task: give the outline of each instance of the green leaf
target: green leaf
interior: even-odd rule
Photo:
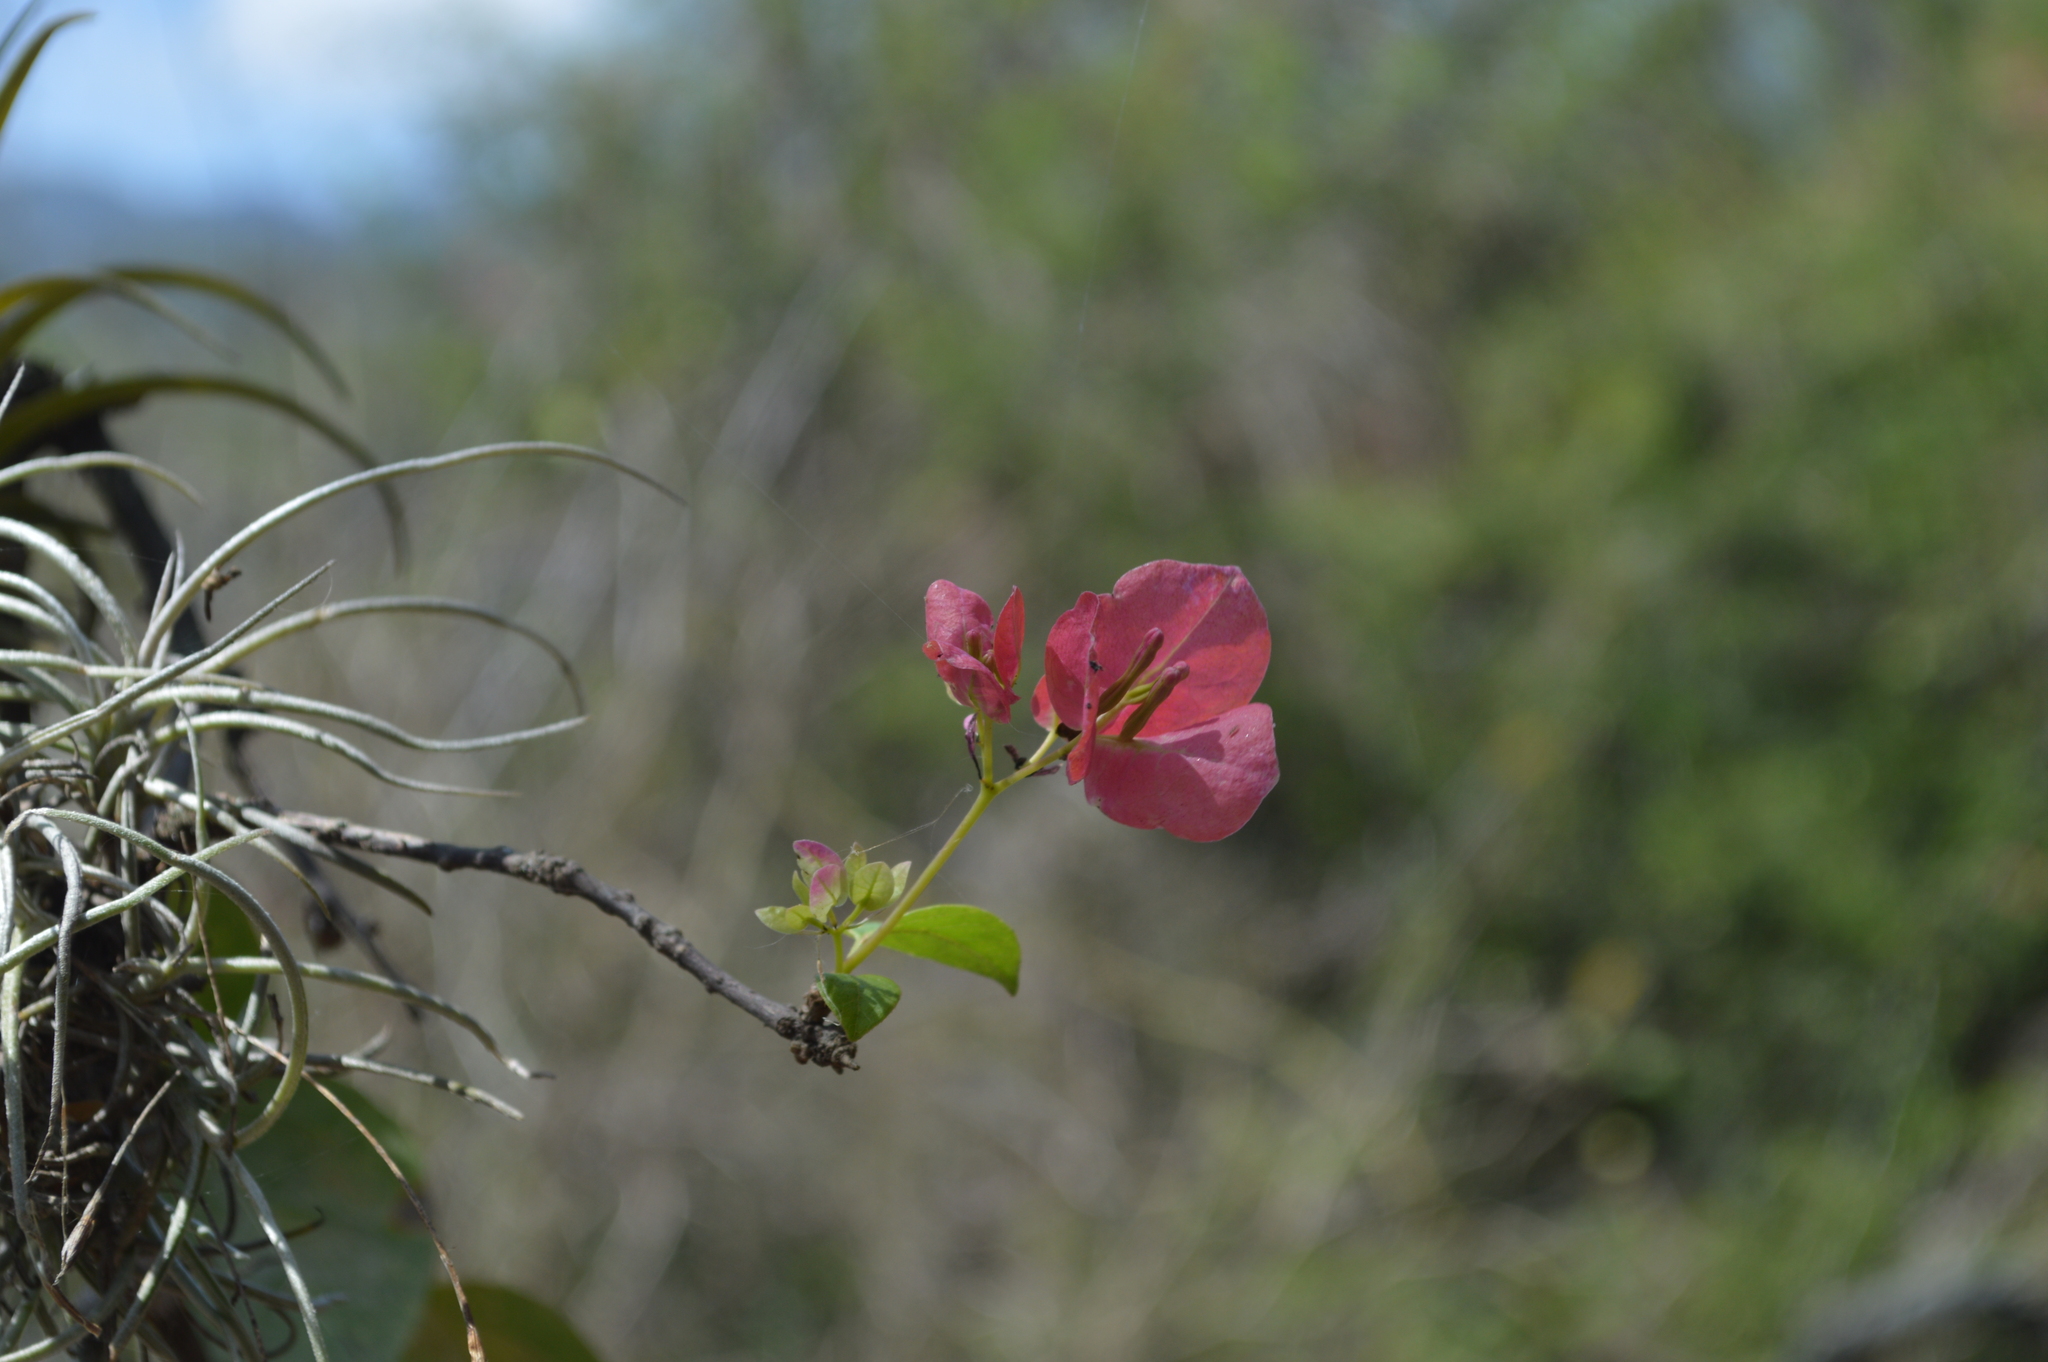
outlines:
[[[822,976],[819,982],[820,991],[850,1040],[857,1040],[875,1028],[893,1011],[901,996],[901,989],[894,981],[878,976],[829,973]]]
[[[909,884],[912,862],[908,860],[896,864],[892,867],[893,889],[890,901],[893,902],[905,893]]]
[[[303,1089],[269,1135],[239,1154],[265,1189],[275,1215],[288,1232],[318,1223],[319,1229],[294,1240],[293,1251],[315,1295],[337,1293],[348,1299],[322,1312],[321,1320],[331,1357],[356,1362],[397,1362],[415,1329],[436,1272],[436,1252],[388,1169],[343,1117],[321,1098]],[[415,1182],[421,1177],[418,1150],[394,1122],[359,1093],[336,1083],[339,1094]],[[280,1293],[288,1289],[274,1261],[266,1261],[255,1269],[257,1284]],[[301,1330],[294,1346],[278,1362],[309,1362],[311,1354]],[[461,1346],[433,1356],[457,1362],[468,1355]],[[500,1359],[492,1348],[493,1362],[513,1362],[513,1354]],[[214,1214],[225,1216],[226,1204],[219,1203]]]
[[[43,49],[55,34],[68,25],[88,19],[91,15],[84,13],[72,13],[50,22],[40,29],[9,69],[4,80],[0,85],[0,129],[5,127],[21,88]]]
[[[43,434],[85,416],[103,416],[138,404],[145,399],[163,393],[224,397],[275,410],[320,434],[348,458],[367,471],[380,467],[370,451],[342,428],[289,395],[266,386],[224,376],[175,373],[152,373],[99,381],[46,394],[10,410],[0,422],[0,452],[32,448]],[[408,555],[403,509],[391,489],[380,482],[377,486],[398,559],[403,562]]]
[[[481,1283],[464,1284],[483,1344],[492,1362],[599,1362],[597,1355],[558,1311],[513,1288]],[[421,1322],[400,1362],[458,1362],[468,1356],[465,1326],[452,1288],[444,1285],[429,1294]]]
[[[8,314],[0,327],[0,354],[15,355],[22,353],[29,338],[48,322],[79,301],[104,296],[125,301],[154,314],[218,356],[231,359],[233,355],[224,343],[152,290],[138,282],[110,274],[91,276],[44,275],[19,280],[0,290],[0,305]]]
[[[234,903],[203,884],[198,889],[205,907],[201,925],[207,957],[215,960],[257,954],[261,942],[252,924]],[[214,989],[218,989],[220,1012],[231,1018],[239,1015],[255,981],[252,976],[227,974],[207,975],[195,960],[195,970],[204,980],[195,995],[196,1004],[207,1017],[211,1017],[215,1007]],[[185,918],[191,910],[194,885],[190,876],[175,881],[158,897],[179,918]],[[209,1037],[215,1034],[216,1027],[209,1022],[200,1022]]]
[[[887,906],[893,899],[893,877],[887,864],[866,864],[852,873],[849,896],[857,910],[865,912],[875,911]]]
[[[257,932],[245,914],[230,900],[209,888],[202,887],[199,891],[205,904],[203,927],[207,952],[214,958],[256,954],[261,946]],[[210,1012],[213,1003],[211,987],[218,987],[223,1012],[228,1018],[238,1017],[254,984],[253,977],[222,976],[210,981],[210,987],[200,995],[201,1006]],[[179,882],[189,897],[191,882],[189,878]]]
[[[140,284],[178,288],[210,294],[257,316],[281,333],[316,369],[338,396],[346,397],[349,389],[339,370],[314,338],[282,309],[262,295],[222,276],[190,269],[149,265],[116,267],[105,271],[108,275]]]
[[[930,960],[992,979],[1014,995],[1017,991],[1022,950],[1014,931],[1000,917],[980,908],[964,904],[931,905],[906,914],[882,943],[883,948]],[[856,930],[856,939],[863,939],[879,927],[876,923]]]
[[[794,934],[803,931],[809,922],[802,909],[785,906],[770,906],[756,910],[756,917],[771,930],[784,934]]]

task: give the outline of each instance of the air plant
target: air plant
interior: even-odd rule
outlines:
[[[110,1357],[138,1335],[169,1351],[153,1333],[151,1301],[174,1290],[182,1319],[251,1360],[269,1355],[245,1315],[251,1287],[230,1246],[197,1215],[209,1176],[229,1183],[264,1229],[316,1358],[326,1357],[312,1293],[242,1154],[271,1130],[310,1074],[363,1071],[435,1085],[504,1111],[509,1104],[475,1089],[358,1054],[318,1055],[311,1048],[307,991],[315,985],[371,990],[467,1028],[517,1076],[531,1075],[458,1005],[385,976],[303,960],[275,913],[222,864],[236,850],[269,857],[297,875],[291,851],[410,899],[412,893],[339,844],[394,837],[278,810],[244,792],[206,788],[199,749],[209,733],[258,732],[304,741],[406,789],[457,792],[388,769],[333,728],[351,728],[418,751],[467,751],[513,744],[575,726],[580,716],[518,732],[455,741],[422,739],[363,711],[266,687],[243,671],[270,643],[354,614],[430,610],[496,619],[481,608],[428,600],[384,599],[289,609],[326,569],[316,570],[191,653],[174,647],[178,626],[217,572],[259,538],[345,492],[423,472],[525,453],[584,460],[638,476],[602,454],[568,446],[509,444],[384,465],[312,490],[259,517],[195,563],[175,550],[148,612],[134,619],[101,576],[51,533],[1,516],[0,538],[28,550],[29,573],[0,572],[0,609],[25,625],[29,646],[0,650],[0,698],[27,707],[29,719],[0,723],[0,904],[0,1027],[10,1219],[0,1237],[0,1357],[45,1356],[92,1337]],[[106,454],[37,458],[0,471],[0,489],[61,472],[105,466]],[[259,943],[251,953],[216,954],[223,912],[241,915]],[[234,1008],[223,981],[247,978],[252,984]],[[45,1341],[29,1352],[17,1347],[32,1326]],[[128,470],[167,476],[136,459]]]
[[[221,351],[170,299],[181,291],[228,304],[279,331],[341,395],[337,369],[284,311],[236,282],[196,271],[148,266],[27,277],[0,284],[0,987],[0,1073],[5,1122],[0,1165],[0,1356],[209,1356],[208,1347],[254,1361],[281,1351],[258,1323],[257,1308],[289,1314],[317,1359],[327,1357],[313,1293],[244,1153],[271,1132],[303,1086],[318,1088],[398,1172],[396,1163],[320,1076],[361,1072],[430,1084],[512,1115],[517,1109],[481,1090],[358,1054],[318,1054],[308,1033],[308,986],[368,989],[468,1029],[517,1076],[531,1076],[462,1008],[402,982],[333,884],[341,874],[419,902],[413,891],[334,843],[367,830],[272,809],[244,778],[233,791],[207,788],[201,744],[224,742],[228,771],[246,777],[239,741],[254,732],[305,741],[408,789],[445,789],[386,769],[334,726],[425,751],[478,750],[559,731],[581,721],[581,693],[564,657],[537,638],[567,675],[579,715],[535,730],[456,742],[421,740],[369,714],[268,688],[244,672],[269,644],[353,615],[419,612],[477,618],[534,638],[525,628],[463,601],[390,597],[291,609],[318,571],[208,642],[203,625],[238,553],[279,526],[356,487],[380,495],[402,554],[404,521],[391,481],[415,473],[530,452],[621,466],[592,450],[508,444],[382,467],[347,431],[290,395],[237,376],[197,372],[63,375],[27,355],[47,325],[98,298],[141,308]],[[166,471],[110,447],[106,417],[167,394],[213,396],[272,410],[323,435],[364,471],[279,505],[194,563],[171,541],[142,490],[144,479],[191,491]],[[241,849],[276,860],[306,885],[313,938],[349,934],[370,954],[374,973],[300,960],[275,913],[220,862]],[[132,612],[97,568],[77,525],[30,495],[35,486],[64,473],[81,476],[103,501],[113,530],[158,589],[145,612]],[[20,46],[0,82],[0,131],[45,46],[80,14],[30,28],[26,10],[0,38],[0,53]],[[268,1247],[239,1244],[215,1218],[222,1203],[255,1217]],[[686,942],[595,881],[634,925],[690,955]],[[503,851],[477,854],[476,865],[541,878]],[[281,1297],[251,1279],[278,1267],[290,1291]],[[471,1320],[469,1351],[484,1356]]]

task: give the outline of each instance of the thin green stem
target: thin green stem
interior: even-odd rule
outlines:
[[[841,963],[840,973],[851,972],[880,946],[901,920],[916,904],[998,794],[1001,787],[987,783],[984,779],[973,804],[938,853],[876,928],[857,944]]]
[[[1063,744],[1057,729],[1047,733],[1040,747],[1026,763],[1009,776],[994,784],[995,791],[1000,793],[1057,761],[1063,758],[1079,738],[1067,739]]]
[[[976,800],[937,854],[883,919],[847,953],[839,932],[834,932],[837,972],[851,973],[881,945],[900,921],[915,906],[997,795],[1066,756],[1078,738],[1062,740],[1056,729],[1047,734],[1038,751],[1021,767],[1000,781],[992,779],[994,747],[990,722],[977,711],[977,725],[980,736],[980,780]]]

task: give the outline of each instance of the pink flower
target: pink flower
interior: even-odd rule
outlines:
[[[1012,688],[1020,666],[1025,613],[1020,591],[1014,588],[999,616],[995,618],[983,597],[943,579],[928,587],[925,604],[928,639],[924,649],[955,702],[971,706],[995,723],[1008,722],[1011,707],[1020,699]]]
[[[792,844],[799,862],[793,885],[800,899],[805,900],[812,912],[823,912],[830,909],[846,896],[848,878],[843,859],[827,845],[811,840],[798,840]]]
[[[1271,646],[1266,614],[1240,568],[1160,560],[1126,572],[1109,595],[1086,593],[1053,625],[1046,647],[1046,675],[1032,696],[1033,717],[1044,727],[1062,726],[1081,735],[1067,761],[1070,783],[1084,781],[1088,800],[1116,822],[1140,828],[1162,827],[1185,840],[1216,841],[1240,829],[1278,780],[1272,714],[1267,706],[1250,702],[1267,669]]]

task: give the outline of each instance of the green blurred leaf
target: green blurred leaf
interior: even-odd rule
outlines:
[[[52,392],[10,409],[0,421],[0,454],[29,449],[51,432],[83,417],[104,415],[136,405],[146,397],[166,393],[225,397],[272,409],[316,431],[364,470],[379,466],[370,450],[339,426],[291,396],[264,385],[224,376],[174,373],[153,373],[93,382]],[[404,515],[400,501],[388,484],[380,483],[375,487],[389,523],[396,555],[402,563],[407,555]]]
[[[261,295],[232,280],[201,271],[158,266],[128,266],[84,274],[41,275],[20,279],[0,288],[0,313],[9,314],[0,329],[0,355],[18,355],[42,325],[76,302],[95,297],[113,297],[152,312],[216,353],[227,355],[227,346],[155,292],[164,287],[209,295],[250,313],[280,333],[309,361],[338,396],[347,396],[347,387],[337,367],[315,340],[289,314]]]
[[[599,1362],[598,1356],[557,1310],[513,1288],[483,1283],[465,1283],[465,1290],[486,1352],[493,1362]],[[429,1293],[419,1326],[399,1362],[467,1362],[466,1330],[453,1289],[444,1285]]]
[[[348,396],[348,387],[337,366],[315,339],[285,311],[259,293],[222,276],[203,271],[154,265],[110,267],[104,274],[136,284],[178,288],[213,295],[255,315],[281,334],[313,365],[338,396]]]
[[[205,903],[204,930],[208,955],[217,958],[257,954],[261,946],[258,934],[246,915],[230,900],[208,888],[201,888]],[[223,1013],[231,1019],[238,1017],[255,983],[253,976],[219,976],[217,980]],[[201,1006],[211,1008],[211,990],[201,995]],[[183,911],[182,906],[166,896],[166,903],[176,911]],[[189,878],[178,885],[189,894],[191,882]]]
[[[893,1011],[901,996],[900,987],[892,980],[878,976],[829,973],[820,978],[819,989],[849,1038],[856,1041],[875,1028]]]
[[[0,131],[4,129],[23,84],[43,49],[57,32],[71,24],[83,21],[91,17],[88,13],[80,12],[63,16],[47,24],[40,29],[10,68],[4,82],[0,84]]]
[[[26,3],[20,7],[14,17],[0,34],[0,53],[3,53],[12,46],[33,18],[35,5]]]
[[[398,1362],[416,1327],[436,1270],[436,1254],[402,1189],[379,1158],[339,1112],[315,1094],[302,1091],[269,1134],[240,1155],[264,1188],[279,1221],[288,1232],[319,1226],[293,1240],[293,1250],[315,1295],[338,1293],[347,1299],[321,1312],[321,1323],[331,1357],[359,1362]],[[406,1133],[370,1101],[342,1084],[334,1084],[338,1095],[386,1147],[415,1186],[419,1185],[421,1159]],[[258,1270],[258,1284],[279,1292],[287,1286],[273,1263]],[[311,1355],[302,1335],[281,1359],[297,1362]]]
[[[74,302],[98,296],[114,297],[149,311],[218,355],[230,354],[225,344],[153,291],[137,282],[110,275],[82,276],[41,276],[20,280],[0,290],[0,308],[9,314],[0,329],[0,356],[21,355],[30,337]]]
[[[882,948],[933,961],[986,977],[1002,985],[1012,996],[1017,992],[1022,948],[1013,930],[999,917],[979,907],[961,904],[931,905],[908,913],[882,942]],[[878,923],[854,930],[857,938],[863,939],[878,929]]]

